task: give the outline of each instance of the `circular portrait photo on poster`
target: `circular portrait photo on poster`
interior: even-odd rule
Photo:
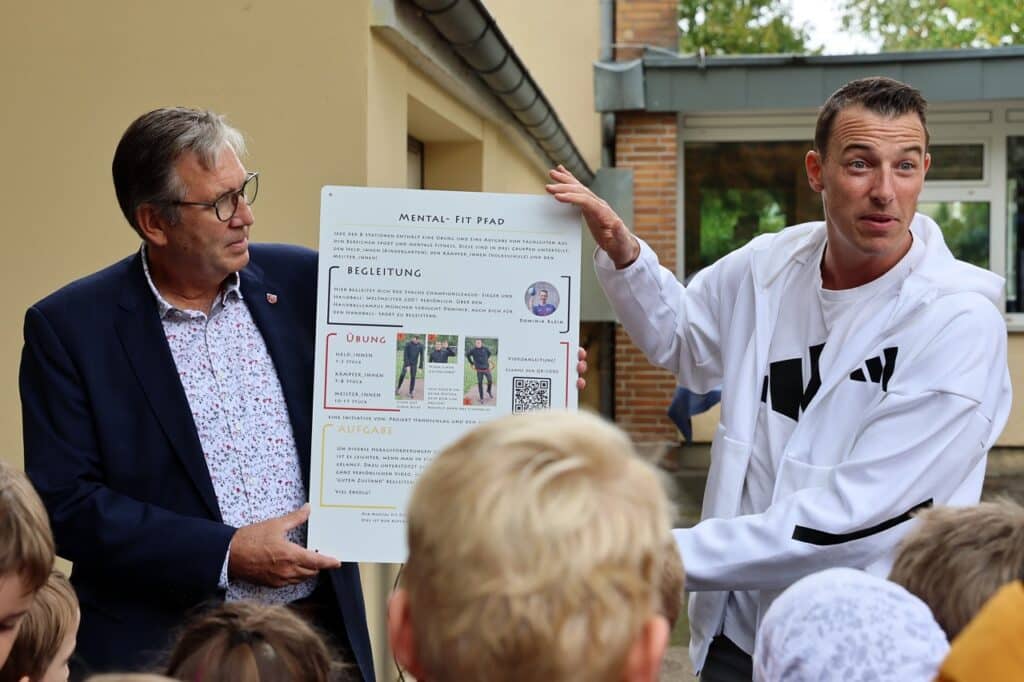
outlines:
[[[528,310],[535,316],[544,317],[551,315],[557,310],[560,298],[558,290],[553,284],[543,281],[538,281],[528,287],[524,296],[524,301]]]

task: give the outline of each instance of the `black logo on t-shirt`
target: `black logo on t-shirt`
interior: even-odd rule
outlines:
[[[865,361],[865,365],[868,371],[868,376],[873,383],[880,383],[883,391],[887,391],[888,383],[894,371],[895,365],[895,361],[898,351],[898,347],[888,347],[883,350],[883,357],[875,357],[869,358]],[[863,382],[867,381],[863,369],[859,368],[850,374],[850,380]]]
[[[765,403],[770,391],[771,399],[771,409],[798,422],[801,410],[805,410],[821,386],[819,359],[825,343],[809,347],[809,355],[811,375],[805,388],[802,368],[803,358],[788,359],[769,363],[769,375],[764,378],[760,400]]]
[[[798,422],[801,411],[805,411],[821,386],[819,360],[825,343],[808,347],[811,375],[809,381],[804,385],[803,358],[788,359],[769,363],[769,374],[763,378],[760,401],[765,403],[770,393],[772,410]],[[882,357],[870,357],[864,363],[868,373],[866,378],[863,369],[859,368],[850,374],[850,379],[854,381],[880,383],[883,391],[887,390],[888,383],[894,372],[898,347],[884,348]]]

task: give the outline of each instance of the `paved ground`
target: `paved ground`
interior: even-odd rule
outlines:
[[[492,395],[488,395],[485,382],[484,389],[484,399],[481,401],[478,388],[475,386],[465,393],[463,399],[465,405],[475,405],[494,406],[496,403],[496,398],[493,394],[497,388],[496,386],[492,386]]]
[[[678,447],[641,447],[642,454],[659,463],[661,467],[669,476],[675,488],[677,525],[688,526],[699,520],[700,511],[709,458],[709,448],[705,445]],[[987,499],[1001,495],[1011,496],[1024,504],[1024,449],[996,449],[991,452],[983,495]],[[669,682],[682,681],[687,682],[695,680],[687,653],[688,627],[684,613],[673,633],[671,645],[666,655],[662,671],[662,680]]]
[[[692,667],[685,646],[673,646],[669,648],[663,661],[661,676],[662,682],[673,682],[680,681],[689,682],[696,679],[692,671]]]
[[[424,397],[424,388],[425,382],[423,377],[417,378],[415,389],[412,396],[409,395],[409,388],[410,378],[407,376],[404,381],[400,384],[396,390],[396,398],[399,400],[416,400],[421,401]]]

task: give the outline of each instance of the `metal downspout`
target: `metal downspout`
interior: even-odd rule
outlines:
[[[614,322],[602,326],[604,337],[599,345],[600,355],[596,360],[600,371],[598,380],[600,413],[611,420],[615,420],[616,404],[615,386],[616,366],[615,360],[616,352],[616,336]],[[600,0],[600,62],[614,62],[615,24],[615,0]],[[606,169],[615,167],[615,152],[616,118],[614,113],[606,112],[601,115],[601,168]]]
[[[503,104],[545,154],[553,165],[562,164],[588,186],[593,180],[594,174],[584,159],[552,106],[480,0],[409,0],[468,67],[474,71],[485,85]]]
[[[600,62],[614,62],[615,22],[615,0],[600,0],[601,46],[599,58]],[[615,166],[615,113],[607,112],[601,115],[601,166],[609,168]]]

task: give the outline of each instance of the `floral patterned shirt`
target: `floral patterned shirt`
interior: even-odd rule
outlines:
[[[141,254],[147,281],[156,299],[164,331],[188,401],[224,523],[235,528],[264,521],[299,509],[307,500],[293,432],[281,385],[263,338],[244,303],[238,273],[229,277],[207,316],[202,311],[177,309],[165,300],[151,279],[144,244]],[[220,587],[226,588],[228,600],[250,599],[266,603],[287,603],[310,595],[318,582],[316,576],[298,584],[274,588],[227,578],[228,557],[221,570]],[[305,547],[306,524],[288,532],[288,539]]]

